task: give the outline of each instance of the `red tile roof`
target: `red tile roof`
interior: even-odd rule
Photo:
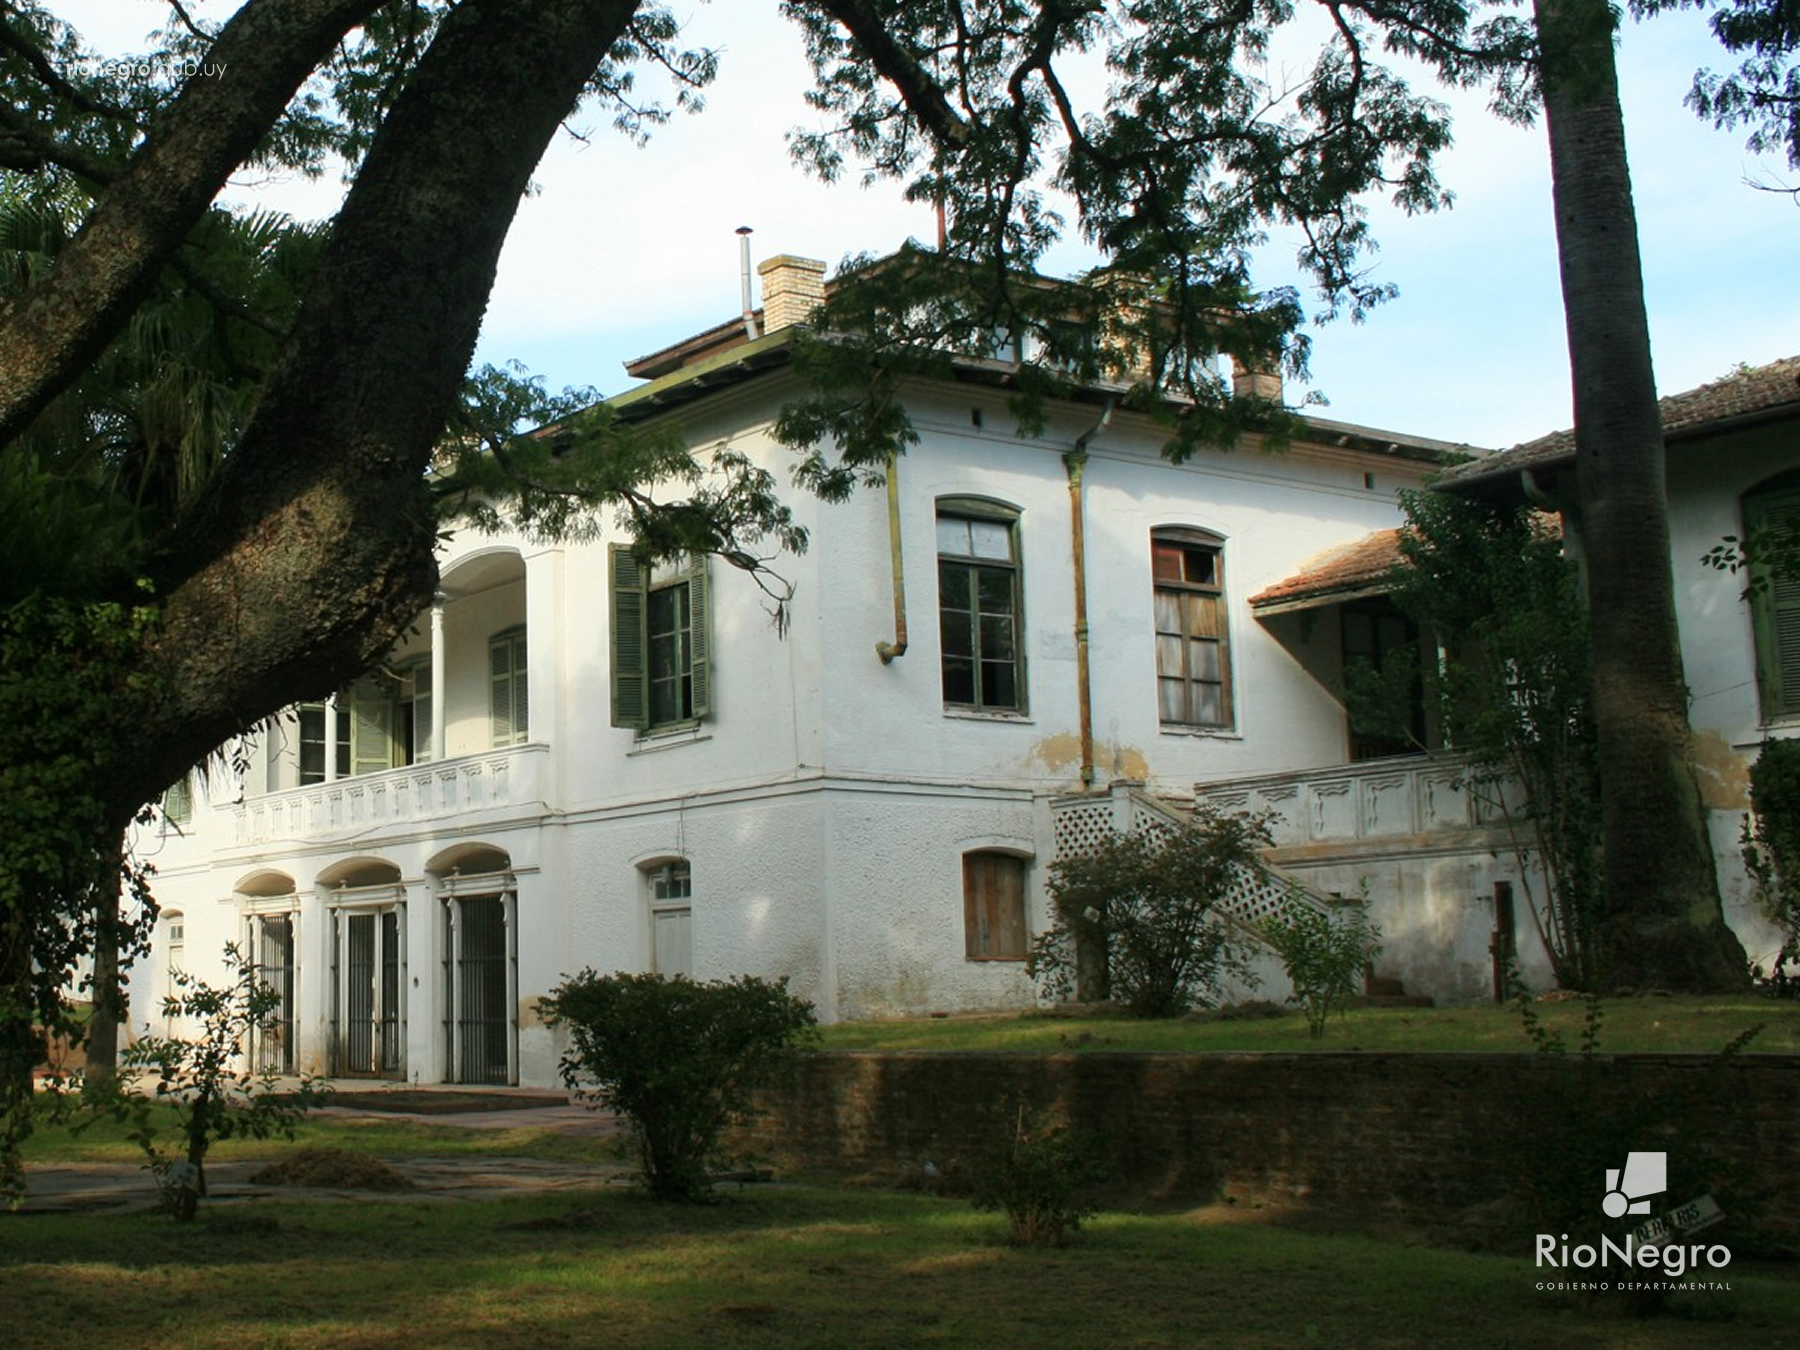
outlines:
[[[1386,575],[1401,562],[1398,528],[1380,530],[1351,543],[1334,547],[1309,559],[1300,572],[1250,597],[1249,605],[1266,615],[1384,591]]]

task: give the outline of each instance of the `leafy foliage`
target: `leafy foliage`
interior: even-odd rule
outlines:
[[[1733,0],[1705,7],[1714,9],[1708,24],[1726,51],[1742,58],[1735,71],[1721,73],[1703,68],[1696,76],[1686,102],[1699,116],[1721,128],[1748,127],[1747,147],[1756,152],[1784,151],[1791,166],[1800,167],[1800,30],[1800,11],[1783,0]],[[1698,4],[1698,0],[1640,0],[1638,7],[1650,12]]]
[[[324,1101],[319,1085],[305,1078],[296,1092],[278,1092],[273,1069],[258,1075],[245,1066],[248,1035],[269,1026],[280,1005],[280,996],[261,981],[233,945],[224,950],[230,983],[216,987],[182,970],[170,975],[176,991],[163,999],[162,1016],[199,1024],[196,1038],[145,1035],[121,1054],[124,1087],[103,1109],[132,1123],[129,1138],[141,1147],[167,1207],[178,1222],[191,1222],[206,1191],[205,1160],[213,1142],[235,1138],[293,1138],[303,1114]],[[160,1142],[157,1106],[173,1107],[179,1141],[172,1153]],[[135,1086],[137,1075],[153,1075],[154,1091],[147,1096]]]
[[[1359,992],[1365,974],[1380,950],[1380,929],[1369,922],[1364,907],[1347,905],[1332,913],[1306,905],[1292,905],[1283,918],[1266,921],[1261,927],[1262,936],[1281,958],[1293,990],[1292,1000],[1303,1007],[1313,1039],[1322,1038],[1327,1020],[1334,1010],[1341,1016],[1349,1000]]]
[[[654,974],[597,974],[590,969],[565,979],[538,1005],[551,1026],[566,1027],[571,1046],[561,1061],[562,1078],[572,1089],[590,1092],[599,1103],[629,1118],[638,1151],[642,1183],[658,1199],[689,1201],[706,1197],[725,1126],[749,1110],[752,1090],[790,1063],[796,1049],[811,1038],[816,1019],[810,1003],[788,993],[785,979],[770,981],[748,976],[706,983]]]
[[[977,1210],[1005,1213],[1015,1243],[1027,1246],[1063,1246],[1084,1220],[1098,1212],[1091,1191],[1107,1174],[1093,1147],[1066,1128],[1029,1117],[1022,1106],[1009,1141],[975,1170],[971,1200]]]
[[[1594,978],[1594,933],[1600,898],[1601,801],[1594,727],[1588,622],[1576,572],[1551,521],[1527,509],[1503,511],[1442,492],[1401,493],[1408,522],[1400,537],[1404,564],[1393,573],[1391,599],[1452,658],[1442,663],[1405,653],[1407,682],[1418,670],[1446,741],[1467,758],[1469,786],[1497,802],[1510,784],[1522,786],[1527,834],[1517,845],[1534,853],[1543,876],[1542,895],[1531,894],[1530,913],[1564,987],[1588,988]],[[1397,681],[1365,668],[1347,673],[1347,699],[1360,725],[1398,737],[1407,735],[1411,705],[1394,698]]]
[[[1766,741],[1750,771],[1751,809],[1743,823],[1742,852],[1744,862],[1765,915],[1782,930],[1782,945],[1773,962],[1772,977],[1779,980],[1786,966],[1800,960],[1800,742],[1788,740]]]
[[[1117,835],[1085,855],[1058,861],[1051,867],[1048,885],[1056,912],[1056,924],[1036,940],[1027,967],[1048,997],[1067,998],[1077,993],[1117,998],[1134,1016],[1167,1017],[1216,1002],[1219,986],[1225,977],[1251,978],[1244,952],[1226,928],[1217,907],[1236,885],[1261,871],[1260,851],[1271,839],[1263,817],[1201,807],[1191,820],[1169,827]]]

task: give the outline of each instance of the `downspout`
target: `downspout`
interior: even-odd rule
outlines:
[[[895,637],[893,642],[880,641],[876,645],[876,651],[883,665],[890,664],[897,657],[905,654],[908,647],[898,473],[898,452],[890,450],[887,457],[886,480],[894,610],[894,625]]]
[[[1074,626],[1080,754],[1080,780],[1084,788],[1092,788],[1096,779],[1090,677],[1083,484],[1088,445],[1096,434],[1109,424],[1115,401],[1108,399],[1097,423],[1077,438],[1071,451],[1063,456],[1068,477],[1071,511],[1071,534],[1074,586]]]

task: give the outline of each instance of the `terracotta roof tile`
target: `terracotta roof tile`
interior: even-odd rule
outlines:
[[[1742,369],[1700,387],[1661,399],[1660,406],[1666,440],[1686,439],[1714,425],[1791,406],[1800,414],[1800,355],[1753,368]],[[1437,485],[1447,487],[1486,480],[1525,469],[1562,463],[1572,459],[1576,450],[1573,430],[1562,430],[1447,472],[1438,478]]]
[[[1328,550],[1309,559],[1298,573],[1250,597],[1251,608],[1272,612],[1292,608],[1301,608],[1350,593],[1381,590],[1387,573],[1401,561],[1398,528],[1389,528]]]

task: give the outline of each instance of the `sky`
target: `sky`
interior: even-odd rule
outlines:
[[[477,361],[519,361],[554,388],[591,386],[608,395],[631,386],[622,364],[738,314],[739,226],[750,226],[755,259],[786,253],[838,261],[934,237],[930,209],[905,203],[896,185],[822,184],[788,160],[786,133],[817,124],[802,98],[809,77],[797,31],[780,19],[776,4],[674,2],[694,43],[720,49],[721,72],[698,116],[679,115],[640,148],[611,130],[602,116],[577,117],[585,138],[558,137],[514,223],[484,325]],[[1400,291],[1359,326],[1342,319],[1311,329],[1310,385],[1287,392],[1326,400],[1310,411],[1335,420],[1485,447],[1505,447],[1570,425],[1570,399],[1544,130],[1502,124],[1476,95],[1444,96],[1454,109],[1456,142],[1438,172],[1458,199],[1452,211],[1408,218],[1382,203],[1371,212],[1381,249],[1374,274]],[[1748,181],[1800,187],[1800,171],[1743,149],[1743,134],[1706,127],[1681,103],[1697,67],[1730,65],[1694,11],[1624,26],[1619,67],[1659,388],[1667,395],[1691,388],[1734,369],[1800,353],[1800,198],[1751,188]],[[131,51],[166,12],[159,0],[62,0],[52,5],[106,55]],[[241,181],[223,196],[320,218],[335,209],[337,183]],[[1276,233],[1258,255],[1259,285],[1299,284],[1291,259],[1298,240]],[[1096,260],[1073,243],[1051,254],[1048,271],[1071,276]],[[234,6],[202,0],[198,12],[221,16]]]

